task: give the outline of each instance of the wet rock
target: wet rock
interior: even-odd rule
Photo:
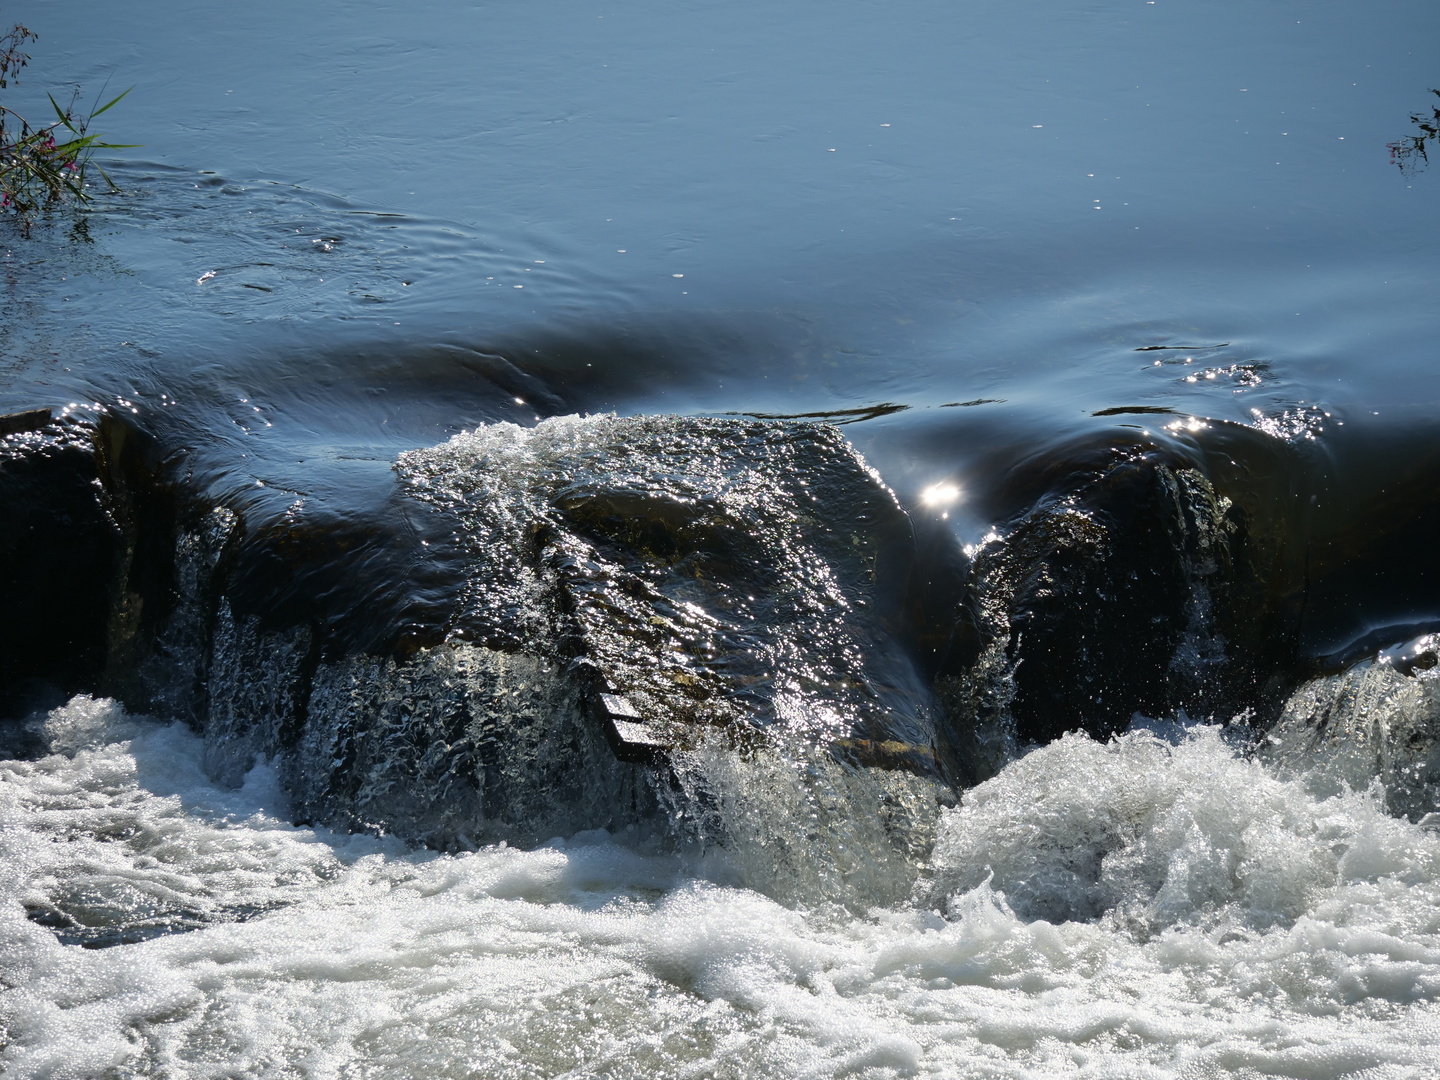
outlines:
[[[0,437],[40,430],[52,423],[53,414],[50,408],[38,408],[8,414],[0,415]]]
[[[51,422],[49,409],[0,417],[0,565],[0,717],[26,708],[27,680],[40,680],[68,693],[95,685],[105,668],[111,599],[122,551],[121,531],[108,512],[102,487],[93,426],[67,421]]]
[[[298,500],[267,517],[250,505],[192,506],[171,552],[173,603],[139,675],[149,707],[188,717],[206,734],[206,769],[219,781],[238,785],[260,756],[275,759],[300,816],[345,827],[383,829],[444,849],[660,820],[702,844],[718,841],[705,807],[723,801],[706,748],[762,755],[804,746],[835,767],[807,766],[811,783],[859,790],[866,770],[900,771],[915,779],[894,781],[894,843],[909,851],[921,802],[933,808],[965,774],[907,642],[906,605],[916,564],[909,522],[891,494],[834,429],[815,424],[673,418],[568,417],[527,429],[498,424],[404,456],[395,467],[399,483],[382,521],[326,520]],[[831,817],[868,812],[835,804]]]
[[[1238,713],[1275,715],[1297,661],[1295,604],[1272,594],[1284,580],[1277,551],[1254,535],[1255,508],[1237,504],[1208,476],[1203,456],[1184,457],[1142,444],[1111,445],[1098,449],[1068,448],[1052,466],[1033,466],[1044,478],[1040,497],[975,554],[972,614],[962,614],[961,627],[973,625],[985,645],[969,671],[944,671],[939,684],[957,728],[969,727],[982,774],[993,772],[1013,748],[1005,741],[1047,742],[1072,729],[1103,739],[1125,729],[1134,714],[1173,715],[1180,710],[1225,721]]]
[[[565,417],[528,429],[496,424],[400,459],[397,486],[382,513],[362,521],[283,494],[198,492],[141,430],[115,420],[6,437],[34,443],[8,473],[12,487],[43,465],[55,476],[48,528],[64,532],[66,497],[91,526],[19,551],[10,566],[51,557],[99,576],[75,589],[86,640],[50,652],[74,658],[74,672],[13,651],[14,675],[119,695],[134,708],[183,718],[209,733],[211,772],[237,784],[258,755],[288,754],[308,735],[315,679],[359,655],[402,666],[433,649],[469,644],[546,663],[579,694],[585,716],[623,763],[651,766],[713,738],[751,749],[774,739],[806,739],[860,768],[894,768],[937,779],[943,789],[991,774],[1022,744],[1080,728],[1102,737],[1124,728],[1134,713],[1227,716],[1284,700],[1294,636],[1288,565],[1251,489],[1212,464],[1245,460],[1234,435],[1206,460],[1135,442],[1060,448],[1016,473],[1037,495],[970,564],[947,534],[916,533],[889,491],[834,429],[820,424],[722,419]]]
[[[1287,701],[1281,716],[1260,744],[1259,752],[1284,775],[1302,777],[1317,794],[1330,796],[1345,788],[1362,791],[1379,781],[1389,812],[1417,821],[1440,808],[1440,647],[1440,637],[1430,634],[1386,648],[1342,672],[1306,681]]]
[[[1078,727],[1102,738],[1121,730],[1136,711],[1152,714],[1168,711],[1173,662],[1188,629],[1204,643],[1204,579],[1215,574],[1224,543],[1223,512],[1201,477],[1142,459],[1116,462],[1081,493],[1065,496],[1029,515],[1011,535],[1003,551],[977,564],[978,580],[987,605],[1007,607],[1011,655],[1016,664],[1016,692],[1012,707],[1021,739],[1045,742]],[[1199,663],[1214,662],[1202,643],[1196,651]]]
[[[662,417],[564,417],[529,429],[497,424],[401,457],[385,522],[327,521],[298,500],[272,515],[199,508],[172,551],[174,602],[142,671],[150,698],[206,730],[211,774],[237,784],[259,755],[295,758],[301,746],[349,746],[306,758],[325,782],[296,773],[293,787],[317,819],[379,824],[421,838],[487,835],[423,825],[418,806],[441,796],[409,791],[410,804],[381,814],[371,788],[352,784],[359,761],[378,762],[367,724],[450,747],[464,742],[447,716],[485,712],[457,688],[425,690],[403,723],[385,719],[386,680],[445,681],[449,653],[469,647],[542,665],[569,704],[554,713],[625,769],[669,769],[680,755],[712,743],[747,752],[803,741],[858,769],[894,769],[933,780],[938,796],[997,771],[1018,747],[1079,728],[1102,738],[1126,727],[1134,713],[1233,716],[1275,691],[1256,682],[1294,642],[1275,585],[1276,548],[1256,526],[1256,508],[1223,495],[1203,462],[1140,444],[1069,449],[1032,471],[1040,496],[970,563],[935,536],[925,536],[925,557],[893,496],[833,428],[815,424]],[[455,749],[455,767],[470,777],[469,804],[502,837],[520,836],[504,790],[525,788],[517,765],[481,778],[473,759]],[[336,706],[335,678],[364,659],[351,678],[356,713]],[[915,658],[928,652],[944,659],[927,670]]]
[[[95,445],[106,512],[117,530],[119,547],[109,599],[105,667],[97,689],[101,693],[143,707],[141,672],[154,651],[157,635],[170,623],[174,605],[181,599],[175,587],[175,540],[186,495],[174,481],[174,469],[165,448],[148,432],[121,415],[101,414],[95,424]]]
[[[55,418],[44,408],[0,418],[0,427],[10,432],[0,437],[0,716],[30,710],[35,693],[61,697],[90,690],[145,705],[141,673],[154,655],[155,635],[169,623],[176,597],[174,559],[178,494],[159,443],[129,421],[107,414],[68,414]]]
[[[554,664],[532,656],[502,653],[480,646],[456,643],[422,650],[405,661],[357,656],[321,666],[314,676],[302,735],[281,770],[303,811],[316,819],[360,829],[376,826],[439,849],[465,849],[502,840],[529,844],[595,827],[620,830],[654,816],[657,803],[646,773],[616,759],[588,714],[582,688]]]
[[[902,604],[916,556],[908,521],[891,495],[832,427],[812,424],[699,419],[606,417],[555,420],[530,431],[499,425],[402,458],[399,468],[409,492],[459,519],[473,571],[450,633],[462,639],[562,656],[593,679],[598,714],[622,755],[645,759],[661,748],[682,748],[721,733],[740,743],[782,729],[878,759],[880,744],[903,744],[938,773],[954,759],[938,730],[928,689],[906,650]]]

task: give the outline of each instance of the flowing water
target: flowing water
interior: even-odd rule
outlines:
[[[1422,2],[1044,0],[1018,5],[706,2],[102,4],[69,0],[3,11],[41,34],[9,106],[38,109],[52,85],[135,89],[96,126],[136,148],[103,163],[119,190],[20,230],[1,222],[0,403],[0,1071],[17,1077],[746,1076],[1440,1077],[1440,603],[1436,331],[1440,162],[1433,133],[1440,9]]]

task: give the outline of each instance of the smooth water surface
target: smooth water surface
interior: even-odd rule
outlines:
[[[1080,427],[1097,410],[1142,405],[1244,420],[1316,400],[1367,417],[1431,400],[1437,181],[1423,170],[1400,171],[1387,145],[1409,135],[1432,82],[1440,14],[1428,4],[1131,3],[840,5],[519,3],[394,5],[40,5],[30,22],[42,35],[28,90],[49,79],[136,86],[105,128],[142,145],[116,173],[126,195],[98,202],[87,244],[9,243],[12,356],[35,376],[115,392],[284,400],[309,378],[383,376],[346,362],[363,345],[393,356],[449,344],[532,358],[568,408],[824,411],[896,403],[919,409],[995,397],[1002,422]],[[1137,354],[1139,346],[1224,344],[1225,349]],[[374,411],[335,426],[373,429]]]

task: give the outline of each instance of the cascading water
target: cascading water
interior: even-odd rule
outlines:
[[[1351,658],[1335,673],[1256,681],[1236,614],[1278,555],[1228,475],[1124,448],[1086,463],[967,560],[924,566],[917,536],[886,487],[834,429],[808,423],[598,416],[479,428],[396,461],[397,506],[423,529],[399,534],[416,582],[448,582],[452,602],[418,630],[368,637],[325,616],[336,578],[306,572],[315,551],[334,551],[294,507],[267,522],[183,493],[142,495],[132,442],[96,427],[96,471],[118,527],[111,646],[134,670],[97,658],[90,669],[158,718],[85,694],[12,724],[0,788],[5,893],[1,1053],[16,1075],[718,1075],[1189,1075],[1424,1076],[1440,1044],[1440,1028],[1417,1021],[1440,988],[1440,845],[1429,818],[1437,737],[1431,637]],[[1094,730],[1035,744],[1034,718],[1093,701]],[[1154,635],[1125,678],[1106,670],[1139,624]],[[145,583],[166,568],[172,599],[147,623]],[[372,592],[362,561],[350,587],[386,612],[416,610]],[[1237,715],[1192,723],[1183,709],[1250,701]],[[163,560],[149,531],[178,521]],[[247,591],[263,587],[281,615],[257,610]],[[1289,626],[1284,590],[1273,603],[1270,626]],[[1137,707],[1117,735],[1115,694]],[[1077,613],[1064,599],[1082,592],[1101,606]],[[1069,683],[1017,678],[1027,664]],[[84,427],[54,434],[72,449]]]
[[[502,841],[527,845],[589,829],[628,830],[730,867],[730,875],[788,903],[870,905],[904,899],[932,842],[937,812],[974,768],[951,731],[974,732],[974,718],[948,716],[905,641],[917,567],[910,523],[888,490],[835,429],[808,423],[601,416],[556,418],[529,429],[494,424],[398,459],[398,501],[428,521],[430,541],[409,536],[410,577],[451,577],[445,616],[422,634],[389,632],[390,647],[361,648],[334,628],[334,576],[313,579],[313,564],[346,544],[313,540],[313,528],[287,507],[278,521],[257,523],[227,508],[199,506],[143,522],[136,493],[111,480],[110,506],[133,526],[116,590],[126,610],[161,614],[124,622],[111,653],[145,656],[99,677],[142,708],[184,718],[204,735],[203,769],[214,782],[238,788],[258,760],[271,760],[297,820],[387,834],[452,852]],[[170,585],[147,596],[133,591],[162,570],[139,567],[134,552],[162,546],[151,533],[182,521],[162,564]],[[258,579],[289,589],[275,605],[255,602]],[[370,584],[348,581],[348,595],[365,596]],[[181,487],[165,505],[197,500]]]
[[[1261,753],[1284,775],[1304,778],[1311,789],[1324,796],[1345,790],[1377,789],[1389,812],[1412,819],[1440,821],[1440,683],[1435,671],[1437,640],[1432,633],[1386,648],[1342,672],[1308,681],[1288,702],[1281,717],[1265,738]]]
[[[456,856],[409,850],[399,841],[292,825],[275,768],[259,761],[237,789],[217,786],[200,771],[201,743],[187,728],[131,717],[111,703],[79,698],[49,714],[42,733],[56,753],[5,765],[0,790],[6,892],[25,904],[4,910],[4,1059],[13,1075],[484,1075],[988,1075],[1188,1075],[1427,1076],[1440,1036],[1422,1010],[1440,991],[1440,836],[1390,816],[1365,792],[1316,797],[1301,780],[1279,779],[1210,730],[1129,733],[1106,745],[1073,735],[1032,752],[940,814],[939,838],[914,900],[856,916],[823,908],[793,909],[737,885],[732,867],[659,850],[629,833],[586,832],[526,850],[499,845]]]

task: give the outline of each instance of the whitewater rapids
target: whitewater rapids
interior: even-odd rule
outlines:
[[[79,696],[42,719],[51,755],[0,764],[0,1063],[8,1077],[756,1076],[1435,1077],[1440,1045],[1440,834],[1384,814],[1379,790],[1328,795],[1266,771],[1210,728],[1135,730],[1105,745],[1074,735],[1028,753],[942,814],[935,851],[910,902],[868,911],[794,910],[753,890],[715,855],[688,857],[651,848],[641,836],[582,833],[527,851],[499,846],[456,856],[409,850],[398,841],[291,825],[273,769],[262,760],[235,791],[216,787],[200,771],[201,741],[185,727],[129,716],[110,701]]]

